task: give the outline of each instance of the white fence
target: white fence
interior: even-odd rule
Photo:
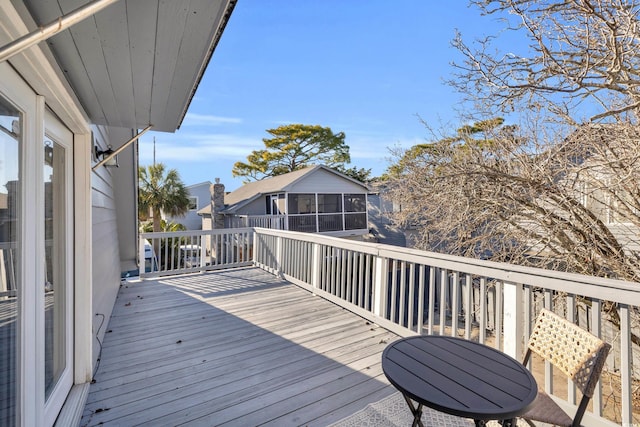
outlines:
[[[254,260],[257,265],[357,313],[402,335],[421,334],[446,334],[486,342],[520,360],[539,307],[551,309],[592,332],[613,345],[605,375],[594,396],[591,414],[584,422],[590,425],[602,425],[602,416],[628,426],[633,425],[633,401],[638,392],[632,365],[640,363],[636,344],[640,333],[638,321],[640,302],[640,284],[484,261],[383,245],[291,232],[255,229]],[[574,387],[568,383],[554,384],[554,375],[550,366],[544,366],[546,391],[574,406],[579,398]]]
[[[139,260],[145,259],[145,250],[144,245],[148,242],[152,248],[150,256],[157,258],[155,263],[140,262],[140,269],[139,273],[141,278],[180,274],[218,269],[253,265],[251,251],[253,230],[249,228],[241,229],[207,230],[154,233],[140,233]],[[145,264],[158,266],[146,271]]]
[[[629,427],[639,422],[634,416],[633,401],[639,397],[637,375],[632,366],[640,364],[638,345],[640,341],[640,284],[484,261],[305,233],[258,228],[157,234],[145,233],[141,238],[169,247],[176,246],[167,239],[181,238],[181,243],[202,246],[201,261],[197,267],[175,266],[165,259],[161,271],[142,275],[172,274],[247,265],[256,265],[404,336],[415,334],[446,334],[484,342],[520,359],[538,309],[546,307],[587,329],[613,346],[603,378],[592,400],[592,406],[582,422],[586,425],[604,425],[603,417]],[[544,389],[568,406],[573,406],[580,397],[571,383],[558,381],[549,364],[537,368],[544,372]],[[169,258],[170,250],[163,250],[162,255]]]
[[[225,227],[231,228],[254,227],[287,230],[287,219],[285,215],[236,215],[231,217],[225,217]]]

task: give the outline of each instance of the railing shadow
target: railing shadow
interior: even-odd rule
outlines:
[[[254,425],[268,423],[276,425],[325,425],[338,420],[394,392],[381,374],[380,353],[395,335],[303,290],[257,269],[238,269],[124,285],[120,291],[104,342],[100,365],[90,392],[81,425],[177,425],[185,422],[203,425]]]

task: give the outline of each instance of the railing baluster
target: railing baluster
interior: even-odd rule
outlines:
[[[365,306],[366,311],[372,311],[371,296],[371,283],[372,279],[371,275],[372,263],[372,259],[373,255],[366,254],[365,257],[365,275],[364,284],[365,288],[364,292]]]
[[[347,251],[347,263],[345,283],[347,288],[346,291],[345,300],[350,301],[348,302],[353,302],[353,282],[354,284],[353,277],[353,255],[354,255],[352,251]]]
[[[524,288],[523,303],[524,307],[523,320],[523,343],[526,345],[531,334],[532,318],[531,312],[532,306],[533,291],[531,286],[527,286]],[[531,358],[527,365],[528,369],[531,370],[532,364]],[[524,350],[526,351],[526,347]]]
[[[406,300],[406,262],[401,260],[400,265],[400,272],[399,295],[399,305],[398,309],[399,313],[398,322],[400,325],[409,326],[405,324],[406,310],[407,303]]]
[[[458,335],[459,321],[459,314],[460,306],[459,308],[460,292],[460,279],[458,271],[454,271],[452,275],[451,283],[452,289],[451,302],[452,300],[451,309],[451,329],[450,334],[454,337]]]
[[[597,299],[592,301],[591,308],[590,307],[591,313],[589,325],[590,331],[596,336],[603,340],[601,328],[602,308],[600,300]],[[593,413],[598,416],[602,416],[603,403],[602,394],[602,380],[597,382],[592,399],[593,407]],[[588,314],[589,306],[586,307]]]
[[[415,286],[415,263],[410,263],[409,272],[408,300],[408,321],[407,328],[413,329],[414,322],[416,317],[414,311],[416,308],[416,304],[415,297],[416,299]]]
[[[495,285],[495,303],[494,314],[495,336],[495,348],[501,350],[502,348],[503,337],[502,333],[503,329],[503,289],[502,282],[496,280]]]
[[[331,267],[331,294],[336,295],[338,294],[337,287],[337,278],[336,280],[338,268],[337,263],[337,252],[339,249],[332,246],[330,250],[331,255],[330,259]]]
[[[428,334],[432,335],[434,333],[435,309],[436,300],[437,274],[437,268],[433,267],[429,267],[429,273],[428,314]]]
[[[348,267],[348,252],[346,249],[342,249],[341,254],[340,260],[341,264],[341,273],[340,277],[341,289],[341,298],[347,300],[347,290],[348,286],[347,282],[348,272],[347,273]]]
[[[395,258],[392,262],[391,281],[390,312],[390,320],[396,323],[397,305],[397,266],[398,262]]]
[[[419,265],[418,295],[417,316],[417,333],[421,335],[423,334],[424,320],[424,314],[425,306],[424,302],[425,296],[425,270],[427,267],[423,265]]]
[[[449,286],[449,272],[445,269],[441,269],[440,293],[439,304],[440,323],[439,328],[439,335],[446,335],[446,323],[447,299],[448,292]]]
[[[632,388],[632,350],[631,337],[630,310],[628,305],[620,303],[618,309],[620,324],[620,363],[622,406],[621,411],[622,425],[627,426],[631,426],[633,421]]]
[[[487,290],[486,278],[484,276],[480,278],[480,302],[479,311],[480,315],[479,322],[479,343],[486,343],[487,318],[488,318],[487,301],[488,297]]]
[[[471,339],[472,327],[472,315],[473,311],[472,302],[473,291],[472,276],[469,274],[465,274],[465,286],[464,293],[465,297],[463,311],[464,309],[465,327],[465,338],[469,340]]]
[[[577,323],[577,318],[575,308],[575,296],[572,294],[568,294],[566,298],[567,311],[566,312],[566,317],[569,321],[573,323]],[[567,378],[567,401],[572,404],[576,405],[576,389],[575,385],[571,379]]]

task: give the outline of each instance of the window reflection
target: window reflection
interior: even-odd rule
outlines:
[[[17,363],[18,325],[17,321],[19,292],[21,285],[18,273],[19,259],[19,221],[20,217],[19,180],[19,160],[21,121],[19,113],[7,102],[0,98],[0,425],[14,425],[16,421],[16,402],[18,386]]]
[[[45,223],[45,281],[44,285],[45,303],[45,397],[47,400],[60,377],[65,367],[65,350],[66,346],[65,321],[65,291],[66,287],[65,268],[65,219],[64,164],[64,148],[58,144],[49,140],[44,140],[44,160],[43,171],[45,195],[44,205]]]

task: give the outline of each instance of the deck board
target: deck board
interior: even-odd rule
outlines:
[[[214,425],[243,426],[261,425],[286,426],[293,425],[320,426],[330,424],[394,392],[381,371],[380,360],[382,350],[396,335],[302,289],[257,268],[241,268],[230,270],[130,283],[121,287],[104,340],[100,365],[86,403],[81,425],[210,426]]]

